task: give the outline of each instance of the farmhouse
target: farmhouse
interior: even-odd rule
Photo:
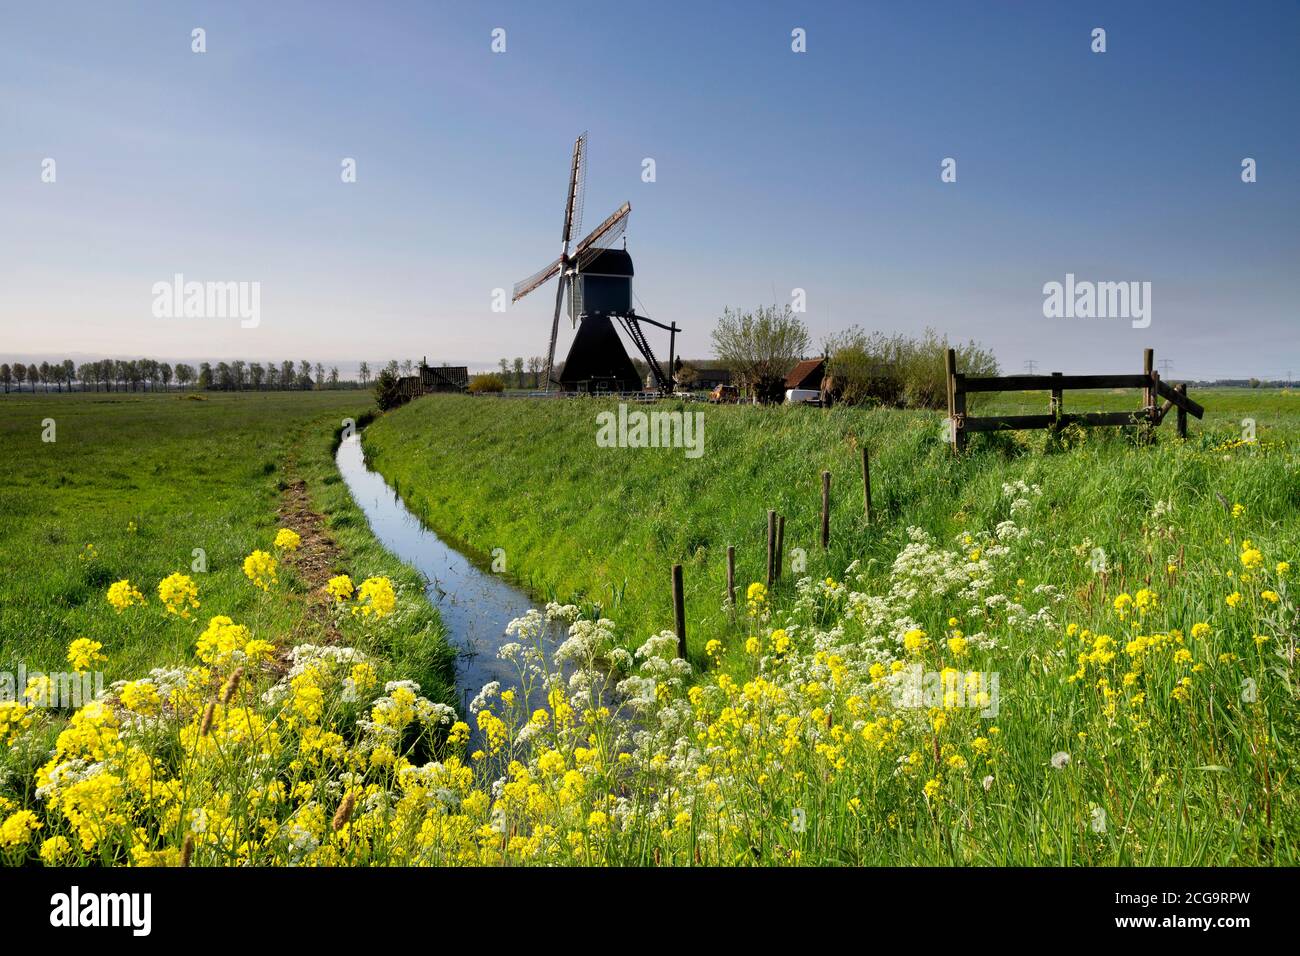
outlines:
[[[787,376],[785,381],[786,401],[820,401],[825,372],[825,357],[800,361]]]
[[[422,393],[437,392],[462,392],[468,389],[468,370],[466,366],[447,366],[433,367],[428,365],[422,360],[419,373]]]
[[[449,366],[431,367],[423,358],[417,375],[405,376],[398,379],[397,388],[404,402],[425,394],[441,392],[465,392],[468,387],[468,370],[466,366]]]

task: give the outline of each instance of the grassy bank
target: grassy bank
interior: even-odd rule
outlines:
[[[1143,531],[1156,501],[1175,499],[1187,528],[1214,525],[1224,510],[1213,492],[1250,505],[1253,515],[1291,539],[1300,531],[1295,459],[1285,451],[1300,437],[1300,396],[1242,390],[1197,395],[1211,411],[1184,445],[1166,422],[1154,448],[1135,450],[1131,437],[1111,428],[1070,435],[1070,448],[1049,447],[1045,432],[976,437],[970,457],[955,461],[941,440],[941,417],[930,413],[836,409],[681,406],[704,414],[704,455],[689,460],[681,449],[597,448],[595,415],[614,406],[590,401],[561,402],[427,397],[377,421],[364,436],[369,460],[436,531],[482,556],[503,548],[508,571],[544,597],[599,605],[631,643],[672,624],[670,566],[683,562],[692,653],[725,626],[725,547],[737,548],[737,579],[742,584],[764,578],[767,508],[787,515],[785,588],[793,587],[792,550],[802,548],[812,577],[836,576],[855,560],[880,579],[915,525],[943,540],[966,527],[987,526],[997,513],[1001,484],[1018,478],[1043,484],[1059,540],[1104,550],[1120,584],[1140,580],[1151,570]],[[1062,587],[1086,586],[1091,570],[1066,554],[1043,554],[1042,574]],[[832,471],[831,549],[819,550],[820,471]],[[864,443],[871,451],[874,519],[869,527],[863,515],[860,450]],[[1253,414],[1264,449],[1214,450],[1241,435],[1240,419]],[[1137,407],[1136,395],[1104,394],[1088,398],[1092,408]]]
[[[292,672],[221,653],[165,683],[161,701],[136,683],[78,712],[64,734],[53,714],[0,707],[6,792],[0,794],[0,856],[10,862],[302,865],[1285,864],[1300,862],[1296,669],[1297,466],[1289,395],[1253,404],[1266,445],[1236,444],[1238,410],[1189,441],[1135,449],[1124,434],[1002,437],[955,461],[941,444],[936,416],[807,409],[705,408],[705,454],[595,446],[596,404],[426,397],[373,423],[366,435],[375,462],[434,526],[485,554],[502,547],[509,567],[555,597],[588,605],[547,608],[546,617],[568,624],[568,638],[553,657],[542,653],[543,616],[535,611],[511,624],[505,653],[529,676],[518,688],[487,687],[467,714],[457,714],[345,654],[307,653]],[[358,576],[384,566],[328,466],[333,427],[282,429],[280,508],[302,480]],[[410,604],[384,621],[345,619],[355,638],[379,637],[393,658],[418,670],[428,659],[424,612]],[[809,565],[770,594],[745,582],[760,576],[765,507],[788,514],[787,549],[805,548]],[[678,660],[667,605],[667,566],[687,563],[692,661]],[[314,620],[309,595],[280,585],[244,608],[251,621]],[[721,609],[723,546],[740,548],[743,600],[733,619]],[[861,444],[872,448],[878,516],[867,525],[854,492]],[[831,551],[815,545],[819,469],[835,473]],[[129,608],[121,618],[139,643],[152,608]]]
[[[510,569],[549,597],[597,606],[614,624],[575,623],[568,658],[600,662],[619,680],[621,708],[654,729],[630,745],[582,690],[541,700],[488,699],[478,724],[500,737],[475,772],[476,787],[507,771],[518,785],[492,804],[520,835],[507,844],[436,841],[428,852],[477,861],[682,863],[1293,864],[1298,860],[1296,636],[1300,615],[1292,584],[1300,550],[1296,396],[1226,391],[1197,395],[1212,411],[1183,443],[1166,427],[1150,448],[1115,430],[980,437],[962,460],[948,454],[936,415],[787,408],[705,408],[705,453],[596,446],[597,403],[425,398],[374,423],[365,436],[374,463],[434,527],[484,553],[504,548]],[[762,576],[766,508],[787,514],[786,546],[807,551],[806,572],[788,571],[774,594],[748,589],[734,620],[722,609],[724,547],[738,547],[741,586]],[[691,667],[673,660],[668,591],[668,566],[686,564]],[[817,549],[820,470],[834,474],[830,551]],[[862,517],[858,467],[864,442],[872,451],[875,520]],[[1240,444],[1241,418],[1254,418],[1259,444]],[[1106,395],[1096,405],[1132,406],[1133,395]],[[554,804],[530,796],[561,785]]]
[[[336,473],[332,459],[335,435],[345,417],[359,418],[369,406],[368,396],[348,391],[201,396],[97,394],[8,395],[0,405],[0,560],[8,571],[0,580],[0,670],[66,671],[65,652],[71,641],[84,636],[103,644],[105,682],[192,660],[196,638],[212,615],[225,614],[278,645],[333,640],[334,621],[314,607],[310,575],[295,568],[295,558],[281,555],[278,589],[287,599],[272,600],[249,583],[241,564],[255,548],[274,553],[273,542],[292,491],[300,511],[326,514],[325,555],[310,557],[316,565],[333,561],[357,580],[385,574],[411,594],[409,627],[391,632],[392,652],[408,675],[421,677],[436,698],[450,693],[450,662],[433,610],[421,599],[418,575],[386,554],[371,535]],[[198,585],[200,607],[189,620],[163,613],[156,590],[160,581],[175,571],[190,575]],[[127,579],[149,603],[118,614],[105,599],[110,584]]]

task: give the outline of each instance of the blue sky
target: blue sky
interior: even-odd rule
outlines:
[[[713,322],[724,306],[771,304],[805,288],[813,339],[851,324],[894,332],[934,328],[992,346],[1006,370],[1115,371],[1137,368],[1144,345],[1173,362],[1172,377],[1300,375],[1300,5],[1293,3],[316,3],[0,4],[0,353],[153,356],[164,358],[371,360],[420,357],[479,365],[544,352],[553,297],[550,286],[499,315],[491,296],[556,256],[569,152],[576,133],[590,131],[587,227],[628,199],[634,208],[627,236],[643,311],[684,326],[683,352],[706,355]],[[1123,319],[1044,319],[1042,286],[1069,273],[1086,280],[1152,282],[1152,325],[1141,331]],[[188,279],[261,282],[261,325],[245,330],[236,319],[155,319],[151,286],[180,272]],[[1257,159],[1258,183],[1241,183],[1242,157]],[[340,182],[342,158],[357,159],[358,182]],[[1107,29],[1107,53],[1090,52],[1092,28]],[[944,157],[957,159],[957,183],[939,181]],[[206,29],[208,52],[191,53],[192,28]],[[792,28],[807,30],[807,53],[790,51]],[[41,183],[41,161],[57,160],[57,183]],[[494,27],[506,29],[506,53],[490,51]],[[657,182],[641,182],[643,158],[656,160]]]

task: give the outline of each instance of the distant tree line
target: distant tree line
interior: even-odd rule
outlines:
[[[25,364],[21,362],[0,364],[0,386],[5,394],[11,391],[164,391],[171,388],[227,391],[308,390],[369,387],[375,378],[369,362],[359,362],[357,379],[343,379],[337,366],[325,367],[322,363],[305,360],[261,363],[238,360],[194,365],[142,358],[131,360],[109,359],[86,362],[78,366],[71,360]],[[415,361],[392,359],[381,369],[395,377],[414,374]]]
[[[512,359],[500,358],[498,364],[500,371],[492,375],[497,376],[504,387],[540,389],[542,384],[540,378],[545,369],[545,358],[540,356],[533,356],[525,360],[522,356]],[[560,363],[556,363],[556,367],[552,369],[553,376],[558,375]]]
[[[33,391],[160,391],[173,387],[229,391],[256,390],[311,390],[366,387],[371,377],[368,362],[359,363],[360,382],[341,379],[338,367],[326,368],[323,363],[304,360],[260,363],[240,360],[212,363],[204,362],[195,367],[185,363],[174,364],[144,358],[131,360],[108,359],[86,362],[78,366],[71,360],[25,364],[21,362],[0,364],[0,385],[4,392],[28,390]],[[399,364],[393,359],[388,366],[395,370]]]

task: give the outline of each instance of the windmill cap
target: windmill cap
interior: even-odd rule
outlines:
[[[602,251],[583,267],[581,271],[585,273],[621,276],[634,276],[634,271],[631,256],[626,250],[609,248]]]

